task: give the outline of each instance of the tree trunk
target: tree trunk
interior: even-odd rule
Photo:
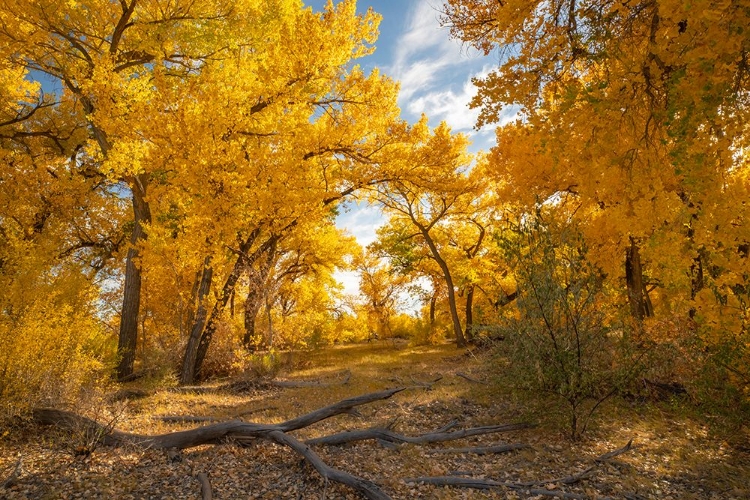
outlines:
[[[465,321],[465,338],[469,341],[473,339],[473,307],[474,289],[474,285],[468,285],[466,290]]]
[[[257,337],[256,326],[256,319],[261,307],[262,293],[251,285],[249,292],[244,305],[244,324],[245,330],[243,338],[243,344],[246,349],[251,350],[255,349]]]
[[[209,292],[212,280],[213,271],[210,265],[210,255],[205,258],[199,289],[197,296],[198,305],[185,353],[180,378],[180,384],[189,384],[193,382],[195,373],[195,360],[200,339],[207,315],[207,310],[205,304],[205,299]]]
[[[420,225],[418,226],[434,258],[438,264],[443,274],[447,287],[449,307],[452,320],[454,335],[455,335],[458,347],[465,347],[466,343],[457,309],[456,299],[454,285],[448,265],[442,257],[439,252],[427,229]]]
[[[626,252],[626,260],[625,265],[628,296],[632,317],[640,324],[645,317],[649,317],[653,315],[653,309],[644,284],[640,256],[639,248],[634,238],[630,238],[631,243]]]
[[[267,320],[267,337],[266,344],[268,348],[272,348],[274,344],[274,333],[272,319],[272,305],[267,295],[266,294],[265,303],[265,309]]]
[[[134,225],[130,240],[131,246],[127,253],[124,291],[117,351],[120,360],[117,369],[117,377],[122,378],[132,374],[134,365],[137,342],[138,318],[140,306],[141,280],[141,270],[138,261],[140,255],[137,246],[140,241],[147,238],[142,224],[151,222],[150,207],[145,200],[148,181],[147,174],[139,174],[131,179],[132,201],[134,216]]]
[[[432,294],[430,298],[429,311],[429,321],[431,332],[435,326],[436,316],[437,294],[436,289]]]
[[[233,267],[222,288],[222,292],[219,299],[214,305],[205,328],[202,333],[196,354],[194,374],[194,379],[201,380],[201,368],[210,344],[213,335],[218,327],[218,323],[222,313],[228,302],[239,278],[244,270],[249,266],[253,265],[260,255],[267,251],[270,246],[275,245],[280,237],[279,235],[271,235],[251,256],[247,253],[255,240],[260,235],[260,230],[255,230],[242,245],[239,251],[239,255]]]
[[[691,300],[694,301],[699,292],[704,288],[704,278],[703,261],[700,250],[692,263],[690,270],[691,272]],[[692,320],[696,314],[696,309],[694,306],[689,309],[689,316]],[[690,234],[691,240],[692,238],[692,234]]]
[[[277,239],[272,239],[267,246],[266,253],[266,257],[257,270],[250,269],[249,274],[250,278],[248,294],[245,303],[244,319],[245,333],[243,337],[243,343],[246,348],[250,349],[256,337],[256,329],[255,325],[256,319],[262,305],[263,300],[267,293],[268,278],[276,257]]]

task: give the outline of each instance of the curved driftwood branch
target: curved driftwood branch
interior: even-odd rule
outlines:
[[[123,432],[101,424],[91,419],[68,411],[53,409],[35,409],[31,415],[37,423],[51,425],[78,431],[85,431],[88,435],[95,436],[98,442],[108,445],[131,444],[158,449],[183,449],[205,444],[213,444],[229,439],[235,439],[241,441],[251,438],[262,438],[272,440],[289,447],[301,455],[325,478],[350,486],[367,498],[374,500],[386,500],[390,498],[374,483],[329,466],[305,444],[285,433],[303,428],[336,415],[353,412],[356,407],[392,397],[406,388],[396,388],[346,399],[279,424],[268,424],[248,423],[237,420],[217,423],[187,430],[151,436]],[[201,483],[203,500],[210,500],[212,496],[210,483],[206,474],[201,473],[196,476]]]
[[[532,424],[522,423],[515,423],[490,426],[477,427],[451,432],[434,432],[412,437],[399,434],[386,428],[377,428],[349,431],[307,440],[306,443],[312,445],[340,445],[358,441],[374,439],[375,440],[397,443],[424,444],[434,443],[455,440],[478,435],[507,432],[529,428]]]
[[[279,424],[265,424],[249,423],[236,420],[217,423],[188,430],[150,436],[123,432],[115,429],[111,429],[95,421],[68,411],[47,408],[35,409],[32,414],[33,420],[40,424],[85,431],[88,435],[100,436],[99,441],[106,445],[132,444],[159,449],[173,448],[184,449],[206,444],[214,444],[226,439],[237,438],[253,438],[264,437],[272,431],[288,432],[303,428],[336,415],[352,411],[355,407],[390,398],[405,388],[396,388],[350,398]]]
[[[582,471],[566,477],[540,481],[525,482],[496,481],[488,479],[480,479],[450,476],[443,476],[408,478],[403,481],[410,483],[421,483],[439,486],[450,486],[481,489],[505,488],[515,490],[522,490],[533,495],[549,496],[568,499],[588,499],[588,496],[554,489],[538,488],[540,486],[556,484],[574,484],[590,476],[593,471],[601,464],[614,457],[632,449],[632,439],[624,447],[606,453],[594,459],[594,464]]]
[[[482,455],[504,453],[521,449],[531,448],[529,445],[521,443],[499,445],[484,447],[474,447],[452,448],[447,448],[430,450],[431,453],[449,454],[454,453],[466,453]]]
[[[197,474],[196,478],[201,484],[201,490],[202,500],[212,500],[213,496],[212,495],[212,490],[211,486],[210,481],[206,473],[201,472]]]
[[[305,444],[290,435],[277,431],[273,431],[267,436],[271,439],[292,449],[303,457],[307,462],[311,464],[322,477],[347,485],[359,492],[367,498],[373,500],[389,500],[391,497],[386,494],[374,483],[368,480],[357,477],[343,471],[330,467],[312,450]]]

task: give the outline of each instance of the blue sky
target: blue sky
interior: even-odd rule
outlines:
[[[468,134],[472,141],[471,151],[488,150],[494,140],[494,127],[476,131],[474,127],[478,113],[467,106],[476,91],[470,79],[486,74],[497,62],[496,56],[486,56],[450,38],[448,29],[441,27],[439,22],[442,0],[358,0],[358,11],[364,12],[370,7],[382,16],[379,37],[374,54],[360,61],[360,65],[366,70],[378,67],[381,72],[400,82],[399,104],[403,118],[413,123],[424,113],[434,126],[445,120],[454,131]],[[366,245],[375,239],[375,229],[385,221],[377,207],[361,205],[348,207],[338,218],[337,224],[355,236],[361,245]],[[358,293],[358,277],[353,273],[337,273],[337,278],[344,284],[346,293]],[[327,0],[305,0],[315,10],[321,10]]]

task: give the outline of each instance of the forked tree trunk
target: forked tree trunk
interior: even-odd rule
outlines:
[[[431,251],[433,257],[438,264],[443,274],[447,287],[448,301],[453,327],[454,335],[455,335],[458,347],[466,347],[466,342],[458,313],[456,300],[455,289],[450,270],[446,262],[442,257],[427,229],[422,226],[417,224],[424,239]]]
[[[241,246],[239,254],[231,271],[225,282],[219,299],[215,302],[205,328],[202,333],[195,357],[194,379],[201,380],[201,368],[211,342],[213,335],[217,330],[222,313],[228,303],[237,283],[245,268],[252,265],[271,246],[275,245],[280,237],[279,235],[273,235],[252,254],[248,254],[253,243],[261,231],[255,230]]]
[[[266,295],[264,292],[267,288],[267,284],[271,269],[276,258],[277,241],[273,239],[270,243],[266,252],[266,257],[262,262],[257,270],[249,269],[250,280],[248,293],[244,307],[244,319],[245,333],[243,337],[243,344],[247,349],[251,349],[257,337],[256,326],[256,320]]]
[[[118,341],[118,351],[119,361],[117,369],[117,377],[122,378],[132,374],[134,365],[137,344],[138,320],[140,306],[141,284],[141,272],[139,260],[140,255],[137,246],[139,242],[147,238],[142,224],[151,222],[150,208],[145,199],[146,195],[148,179],[147,174],[139,174],[131,179],[132,201],[134,216],[134,225],[130,240],[131,246],[127,253],[123,300]]]

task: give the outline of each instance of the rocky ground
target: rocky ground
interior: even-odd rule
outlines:
[[[339,415],[291,434],[302,440],[348,430],[384,426],[406,436],[422,435],[452,423],[452,430],[525,421],[540,424],[532,428],[427,445],[379,443],[373,440],[339,446],[312,446],[328,465],[375,482],[387,496],[398,499],[519,498],[750,499],[750,455],[743,427],[718,434],[708,425],[655,404],[616,401],[604,408],[595,428],[576,444],[567,439],[537,400],[532,412],[524,402],[493,384],[488,363],[449,346],[411,348],[391,342],[331,349],[310,354],[306,366],[286,374],[285,380],[320,381],[324,385],[292,388],[248,384],[244,387],[198,393],[130,384],[131,398],[116,403],[110,398],[73,408],[104,424],[124,431],[152,434],[188,429],[209,423],[165,422],[161,417],[183,415],[274,424],[354,395],[401,386],[411,387],[390,399],[359,407],[357,415]],[[324,480],[301,456],[284,446],[264,440],[206,445],[184,450],[159,450],[130,445],[115,447],[96,445],[96,437],[81,431],[16,423],[0,430],[0,484],[10,477],[10,483],[0,488],[0,498],[15,499],[174,499],[205,498],[198,476],[205,473],[215,499],[328,499],[363,498],[350,487]],[[526,488],[497,487],[485,490],[431,485],[406,479],[438,476],[492,480],[501,483],[530,483]],[[517,443],[529,447],[507,453],[479,455],[455,449]],[[607,460],[597,462],[596,457],[621,448],[632,439],[632,449]]]

